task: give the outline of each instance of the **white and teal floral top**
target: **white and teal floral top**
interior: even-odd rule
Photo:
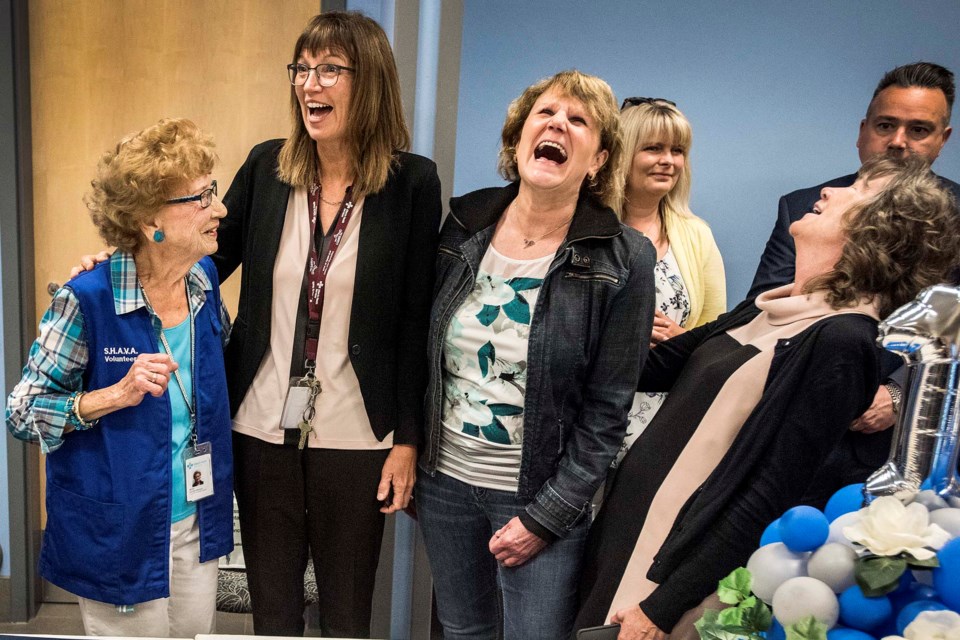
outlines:
[[[482,259],[473,289],[450,321],[445,336],[443,356],[443,394],[442,419],[444,427],[441,436],[438,470],[473,486],[513,492],[517,490],[523,437],[524,403],[527,375],[527,348],[530,328],[536,301],[553,255],[531,260],[512,259],[501,254],[491,245]]]
[[[656,292],[656,308],[680,326],[684,328],[690,314],[690,301],[677,262],[670,248],[656,264],[654,269]],[[666,393],[652,392],[637,392],[629,414],[629,420],[625,438],[612,466],[616,467],[636,440],[653,419],[666,398]]]

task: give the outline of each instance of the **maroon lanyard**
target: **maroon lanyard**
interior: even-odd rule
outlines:
[[[339,211],[336,218],[329,248],[321,265],[316,239],[316,228],[319,223],[320,187],[316,182],[308,190],[308,200],[310,212],[310,249],[308,265],[308,288],[307,297],[309,317],[308,327],[315,330],[308,330],[305,342],[304,354],[308,371],[314,370],[318,348],[319,329],[325,294],[325,285],[330,266],[339,247],[352,214],[354,206],[351,195],[352,186],[347,188]]]

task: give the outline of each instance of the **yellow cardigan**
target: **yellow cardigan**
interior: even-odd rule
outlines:
[[[675,214],[667,213],[665,217],[666,232],[673,254],[676,259],[690,302],[690,312],[685,328],[690,329],[704,324],[715,319],[726,310],[726,288],[724,267],[721,255],[708,225],[698,217],[686,217]]]

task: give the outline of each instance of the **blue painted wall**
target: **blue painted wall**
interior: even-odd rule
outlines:
[[[779,195],[857,170],[859,162],[855,146],[858,127],[878,79],[890,68],[921,59],[939,62],[960,75],[960,1],[786,2],[759,0],[723,3],[702,0],[671,3],[630,0],[523,2],[512,0],[465,0],[454,193],[502,183],[495,170],[499,133],[508,103],[533,81],[571,66],[607,79],[619,99],[628,96],[666,97],[676,102],[694,125],[692,209],[711,224],[726,263],[730,307],[745,295],[775,219]],[[960,181],[960,136],[949,141],[935,167],[938,173]],[[955,106],[954,121],[960,126],[960,116]]]

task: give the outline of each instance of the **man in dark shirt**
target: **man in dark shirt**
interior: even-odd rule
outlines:
[[[951,135],[950,119],[955,93],[954,73],[939,65],[923,61],[895,68],[886,73],[877,86],[860,127],[857,145],[861,162],[880,154],[903,157],[911,153],[925,156],[932,164]],[[852,185],[856,177],[854,173],[825,182],[817,186],[798,190],[780,198],[778,218],[760,261],[748,297],[793,281],[795,249],[789,226],[811,210],[825,187],[846,187]],[[904,371],[891,372],[895,367],[890,366],[883,372],[885,380],[878,390],[872,406],[850,426],[852,430],[873,433],[887,429],[896,422],[904,381]],[[941,176],[942,184],[952,191],[956,199],[960,202],[960,185]]]

